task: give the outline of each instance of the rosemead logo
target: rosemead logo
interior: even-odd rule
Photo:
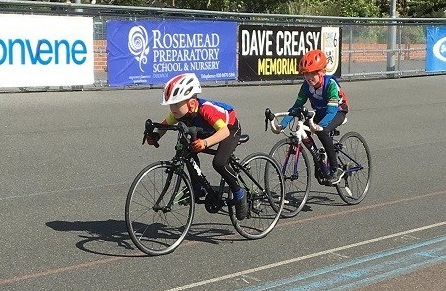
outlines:
[[[439,39],[434,45],[432,50],[435,57],[444,62],[446,62],[446,37],[442,37],[444,38]]]
[[[142,72],[144,72],[142,65],[147,63],[148,59],[147,56],[150,50],[148,42],[148,35],[146,29],[142,26],[135,26],[130,29],[128,36],[128,47],[131,54],[135,56],[135,58],[139,63],[139,67]]]

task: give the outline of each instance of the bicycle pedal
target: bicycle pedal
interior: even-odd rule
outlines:
[[[234,206],[236,204],[236,200],[228,198],[229,199],[225,199],[225,204],[228,206]]]
[[[204,204],[205,202],[205,201],[204,197],[196,197],[195,199],[195,203],[198,204]]]

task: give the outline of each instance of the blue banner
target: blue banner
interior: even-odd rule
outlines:
[[[427,26],[426,37],[427,44],[426,53],[426,71],[431,72],[446,71],[446,26]]]
[[[237,26],[236,22],[200,21],[108,21],[107,26],[107,54],[108,80],[110,86],[163,84],[177,74],[194,71],[200,80],[208,81],[217,80],[229,80],[236,79],[236,58]]]

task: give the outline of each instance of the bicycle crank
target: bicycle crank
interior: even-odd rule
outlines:
[[[204,203],[205,207],[205,208],[208,212],[209,213],[213,214],[219,212],[223,205],[224,204],[222,200],[216,199],[213,195],[207,194],[209,195],[206,195]]]

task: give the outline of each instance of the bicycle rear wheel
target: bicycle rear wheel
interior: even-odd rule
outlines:
[[[358,132],[349,132],[342,136],[339,142],[340,146],[338,149],[337,154],[339,161],[339,166],[342,167],[345,173],[339,184],[336,185],[337,191],[342,200],[348,204],[358,204],[364,199],[369,189],[372,175],[371,157],[368,145],[363,137]]]
[[[274,228],[278,221],[284,204],[284,187],[283,176],[277,163],[271,156],[261,153],[255,153],[246,157],[241,163],[247,172],[246,174],[242,169],[238,175],[241,186],[245,188],[247,194],[248,210],[248,214],[246,218],[240,221],[235,217],[235,206],[229,206],[229,214],[232,222],[236,230],[244,237],[250,239],[259,239],[265,237]]]
[[[311,184],[311,169],[308,155],[301,145],[296,145],[288,138],[280,140],[271,148],[270,155],[276,159],[281,167],[285,183],[285,204],[282,213],[283,217],[287,218],[296,216],[302,209],[306,203],[309,195]]]
[[[184,239],[189,231],[193,219],[195,208],[194,195],[191,195],[192,189],[189,179],[184,171],[180,170],[174,165],[169,162],[156,162],[143,169],[135,178],[129,190],[125,207],[125,218],[128,231],[131,239],[138,249],[147,254],[154,256],[167,254],[175,250]]]

